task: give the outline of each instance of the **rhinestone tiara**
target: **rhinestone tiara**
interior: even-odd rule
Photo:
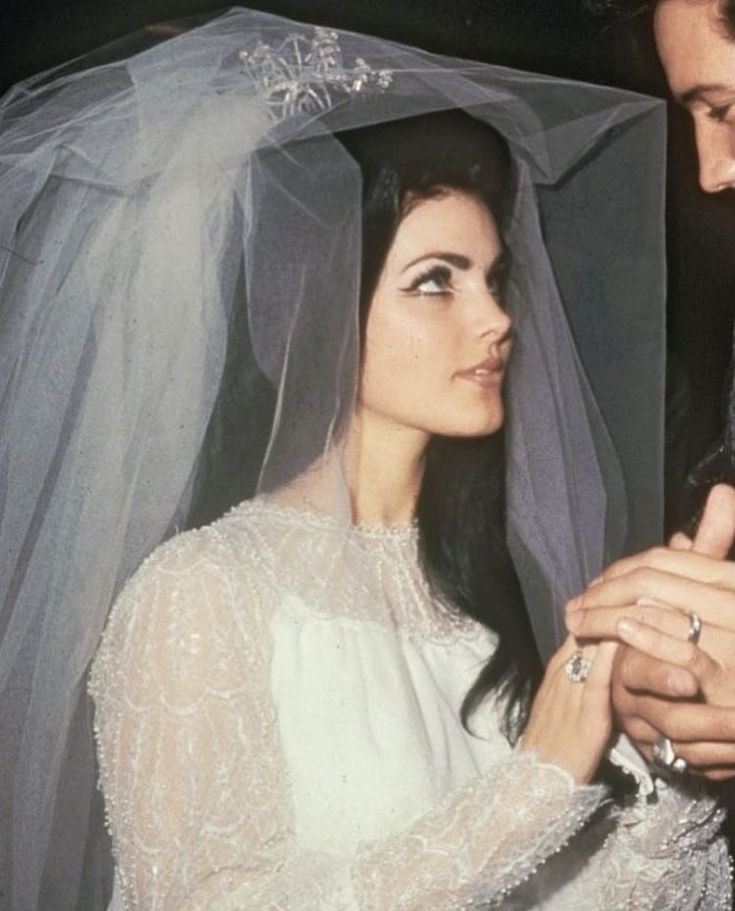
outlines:
[[[372,69],[362,58],[356,58],[352,67],[345,66],[337,32],[329,28],[315,27],[313,38],[297,34],[289,35],[276,49],[260,41],[252,50],[242,50],[239,55],[245,71],[253,80],[280,117],[286,117],[303,112],[309,113],[323,111],[333,106],[338,95],[352,97],[386,91],[393,82],[393,71]]]

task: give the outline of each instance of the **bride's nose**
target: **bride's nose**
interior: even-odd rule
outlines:
[[[474,321],[477,333],[492,343],[498,344],[504,341],[511,335],[513,325],[511,317],[503,307],[497,296],[488,289],[483,293],[478,294],[475,309]]]

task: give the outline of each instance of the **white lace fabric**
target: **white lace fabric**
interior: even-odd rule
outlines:
[[[506,907],[711,909],[730,908],[727,854],[717,834],[721,818],[712,800],[666,788],[657,803],[639,800],[633,808],[615,810],[599,786],[577,787],[566,771],[511,750],[499,732],[497,708],[489,704],[476,715],[477,738],[464,731],[457,716],[461,698],[494,645],[491,635],[468,619],[459,619],[432,600],[417,564],[417,530],[349,528],[325,517],[300,513],[262,501],[242,505],[214,525],[175,537],[147,560],[117,600],[93,668],[90,687],[95,703],[101,779],[116,858],[116,907],[139,911],[287,911],[456,911],[503,902]],[[572,838],[589,821],[608,834],[587,859],[586,837]],[[574,876],[559,873],[575,859]]]

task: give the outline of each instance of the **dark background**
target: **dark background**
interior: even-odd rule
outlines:
[[[664,96],[665,84],[657,67],[647,28],[611,23],[585,10],[582,0],[253,0],[251,6],[297,19],[375,34],[449,55],[473,58],[547,73],[626,87]],[[735,257],[730,252],[729,238],[735,238],[735,207],[728,198],[707,198],[696,185],[696,160],[689,126],[684,115],[671,109],[669,166],[669,397],[670,407],[667,488],[669,530],[679,524],[693,507],[691,498],[682,498],[685,474],[703,455],[720,434],[732,335],[732,312],[729,289],[735,287]],[[0,91],[27,76],[70,59],[154,22],[223,8],[217,0],[0,0]]]

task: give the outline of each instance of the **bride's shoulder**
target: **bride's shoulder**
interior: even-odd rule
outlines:
[[[174,681],[176,688],[182,685],[179,678],[191,680],[197,656],[203,660],[203,669],[226,665],[225,659],[240,642],[240,652],[247,641],[253,651],[261,639],[267,639],[268,603],[262,576],[267,575],[268,556],[263,524],[255,509],[239,507],[209,525],[176,534],[153,551],[124,585],[112,608],[95,661],[92,677],[93,692],[102,676],[109,677],[109,667],[135,668],[135,678],[147,679],[154,673]]]
[[[128,583],[139,587],[153,583],[167,587],[178,587],[208,578],[215,578],[232,585],[264,572],[271,561],[273,531],[269,517],[257,501],[245,501],[212,523],[177,533],[156,548],[141,564]]]
[[[268,514],[255,502],[246,502],[232,509],[218,520],[198,528],[177,533],[156,548],[140,565],[125,584],[113,610],[113,615],[121,610],[121,602],[129,610],[144,602],[147,612],[154,612],[157,605],[175,606],[179,615],[187,609],[201,611],[206,606],[228,607],[244,601],[251,605],[272,573],[274,530]]]
[[[141,564],[124,585],[113,606],[106,631],[108,637],[121,629],[153,623],[158,619],[181,629],[188,625],[241,622],[244,614],[251,628],[267,622],[268,608],[280,584],[279,547],[285,530],[279,513],[255,499],[242,503],[211,524],[178,533],[156,548]]]

